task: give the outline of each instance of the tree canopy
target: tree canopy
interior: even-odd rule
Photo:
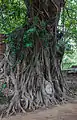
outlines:
[[[64,67],[62,68],[66,69],[69,68],[73,65],[76,65],[77,64],[76,59],[77,53],[76,55],[77,41],[77,1],[75,0],[67,0],[65,4],[65,6],[63,12],[62,11],[61,16],[59,24],[59,29],[63,30],[64,32],[64,38],[66,49],[65,47],[65,52],[63,62],[62,66],[63,64]]]
[[[23,0],[19,1],[21,0],[0,0],[0,33],[9,34],[10,33],[18,27],[21,27],[25,22],[27,18],[26,15],[26,7]]]
[[[25,0],[11,0],[7,1],[9,0],[3,0],[5,1],[0,0],[0,24],[1,24],[0,28],[0,32],[3,33],[7,33],[8,35],[8,33],[13,31],[15,28],[20,27],[23,25],[24,25],[25,21],[27,21],[26,8],[24,1]],[[76,28],[77,20],[77,1],[75,0],[67,0],[65,4],[65,7],[63,12],[62,13],[61,18],[61,22],[59,27],[64,27],[63,26],[64,23],[65,35],[65,39],[69,40],[70,41],[71,39],[76,41],[77,39],[77,34],[76,36],[77,30],[77,26]],[[61,29],[63,28],[59,28]]]
[[[62,102],[65,96],[66,91],[69,91],[66,85],[66,81],[64,79],[62,74],[60,65],[61,65],[63,54],[64,56],[64,49],[67,52],[70,45],[70,40],[76,41],[76,21],[73,17],[71,20],[71,16],[75,15],[76,5],[74,0],[69,1],[69,0],[65,2],[65,8],[64,5],[64,0],[53,0],[55,1],[49,0],[40,0],[42,1],[36,0],[20,0],[4,0],[0,0],[0,24],[1,22],[0,32],[6,34],[7,37],[8,35],[8,40],[4,40],[1,42],[5,42],[1,45],[4,45],[6,42],[6,53],[2,54],[4,56],[2,60],[1,61],[1,67],[3,71],[3,73],[1,73],[1,79],[3,79],[7,83],[2,86],[7,86],[8,88],[8,93],[7,95],[9,98],[8,108],[6,112],[7,114],[12,113],[20,112],[20,111],[24,112],[28,109],[29,110],[37,109],[38,107],[45,106],[43,105],[48,106],[52,104],[57,104],[58,102]],[[60,17],[60,21],[58,26],[59,17]],[[72,8],[74,12],[71,12],[71,8]],[[11,91],[11,96],[9,92],[9,91]],[[63,33],[64,31],[64,37],[63,35],[62,31]],[[63,9],[61,12],[61,8]],[[73,5],[71,4],[74,3]]]

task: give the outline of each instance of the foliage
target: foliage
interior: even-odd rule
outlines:
[[[11,32],[16,28],[23,25],[26,20],[26,8],[24,4],[24,1],[23,0],[19,1],[21,0],[0,0],[0,32],[3,33],[7,34]]]
[[[26,32],[25,30],[23,41],[24,48],[28,47],[32,47],[33,45],[33,40],[34,42],[33,38],[33,34],[36,33],[36,27],[33,27],[29,28]]]
[[[39,18],[36,16],[35,15],[33,22],[33,24],[29,26],[28,24],[25,24],[25,26],[28,26],[28,29],[24,31],[24,34],[22,40],[21,37],[21,33],[18,28],[18,33],[15,34],[17,35],[14,35],[10,34],[7,40],[3,41],[6,43],[6,42],[9,43],[9,47],[11,51],[12,55],[16,55],[17,53],[21,51],[21,40],[22,42],[23,49],[29,47],[34,47],[36,41],[35,40],[35,35],[37,38],[37,40],[42,42],[43,43],[43,47],[47,47],[48,45],[48,40],[52,38],[52,35],[49,33],[48,32],[46,29],[46,23],[44,21],[40,21],[40,25],[39,22]]]
[[[65,52],[62,65],[64,69],[69,68],[74,64],[77,64],[77,59],[76,61],[75,56],[77,56],[76,52],[77,46],[77,1],[75,0],[67,0],[65,6],[64,10],[62,12],[61,17],[59,23],[59,29],[63,31],[64,33],[65,48]]]
[[[76,28],[77,22],[77,1],[75,0],[67,0],[65,6],[65,7],[61,15],[61,18],[60,27],[64,26],[65,38],[66,39],[71,40],[71,39],[75,41],[77,40],[77,34],[76,36],[77,32],[77,26]]]
[[[52,27],[52,29],[56,28],[57,24],[55,23],[54,26],[52,22],[46,23],[47,19],[52,20],[53,17],[57,13],[53,12],[53,16],[51,14],[51,10],[52,12],[55,7],[55,4],[53,8],[49,8],[52,3],[53,2],[48,2],[48,6],[45,1],[44,5],[39,2],[38,3],[39,0],[32,4],[36,5],[36,9],[43,10],[43,11],[41,15],[42,19],[40,17],[40,12],[38,16],[39,16],[40,22],[36,16],[35,18],[33,14],[32,16],[30,17],[35,19],[31,19],[32,21],[28,23],[26,22],[25,21],[26,28],[19,29],[16,31],[11,32],[14,34],[10,34],[9,37],[8,41],[10,46],[9,46],[11,51],[7,53],[4,57],[3,66],[3,72],[2,77],[7,80],[8,80],[9,88],[9,90],[12,90],[11,99],[10,97],[9,102],[10,100],[8,108],[6,112],[7,114],[19,112],[21,111],[25,113],[26,110],[33,110],[38,108],[39,107],[44,106],[48,106],[51,104],[55,104],[58,102],[56,101],[62,102],[64,95],[63,97],[64,88],[63,83],[64,85],[64,81],[62,81],[62,76],[59,64],[58,63],[55,55],[56,49],[55,51],[56,41],[54,38],[52,40],[51,30],[50,28],[48,32],[46,28],[47,26]],[[23,50],[22,48],[24,48],[25,50],[25,57],[20,63],[16,64],[17,61],[16,62],[15,56],[13,59],[13,55],[11,58],[11,53],[12,52],[12,53],[16,54],[18,60],[19,60],[19,56]],[[16,65],[13,69],[10,69],[10,65],[12,60],[14,60]],[[25,48],[29,46],[29,47],[33,47],[36,49],[32,49],[32,55],[30,57],[29,53],[31,53],[28,49],[25,49]],[[40,50],[36,50],[38,45],[40,41],[42,44],[42,46]],[[48,16],[45,10],[42,8],[45,7],[45,5],[47,9],[50,9],[48,12]],[[45,12],[46,13],[45,17],[47,18],[45,20],[43,16]],[[32,9],[34,13],[35,13],[35,10],[33,9]],[[33,5],[30,7],[34,8],[34,6]],[[57,20],[57,18],[55,18],[55,22]],[[36,15],[38,13],[36,10]],[[52,34],[54,34],[53,31]],[[49,14],[49,19],[48,17]],[[9,60],[10,57],[11,59]],[[40,5],[40,9],[39,8]],[[5,61],[6,59],[6,63]],[[5,73],[5,77],[4,75]],[[48,85],[48,89],[47,87]]]
[[[0,23],[1,27],[0,28],[0,32],[3,33],[9,34],[10,33],[15,29],[18,27],[22,26],[24,23],[28,24],[27,21],[26,11],[26,7],[24,3],[24,0],[8,0],[10,1],[6,0],[0,0]],[[74,42],[77,43],[77,26],[76,28],[77,22],[77,1],[75,0],[67,0],[65,6],[64,10],[61,15],[61,20],[59,26],[59,27],[62,31],[63,25],[64,23],[64,38],[65,42],[64,43],[60,42],[59,43],[58,50],[60,45],[65,44],[66,47],[65,52],[65,56],[68,56],[68,52],[69,54],[73,54],[75,50],[73,49],[75,45]],[[33,26],[30,26],[27,31],[25,31],[24,35],[23,44],[24,48],[28,47],[32,47],[34,44],[34,39],[32,34],[34,34],[34,33],[38,36],[40,36],[40,38],[43,42],[44,39],[45,45],[43,46],[47,46],[47,42],[48,36],[50,39],[50,35],[47,32],[45,28],[46,24],[43,20],[40,24],[42,27],[42,28],[40,31],[36,26],[39,22],[39,21],[38,17],[34,17]],[[15,44],[14,39],[9,38],[11,39],[7,40],[4,40],[4,42],[9,42],[10,44],[10,48],[13,54],[15,54],[17,50],[18,52],[20,49],[20,41],[18,41],[17,45],[18,47],[15,46]],[[65,61],[64,59],[63,61]]]
[[[62,65],[62,69],[68,69],[72,67],[70,66],[77,65],[77,50],[75,49],[74,49],[72,54],[71,52],[69,53],[65,52],[63,59]]]

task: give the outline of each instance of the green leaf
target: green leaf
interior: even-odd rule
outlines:
[[[36,27],[32,28],[31,27],[28,31],[27,29],[27,33],[32,33],[36,31]]]
[[[32,47],[32,43],[28,43],[24,46],[28,47]]]
[[[4,87],[4,90],[7,86],[7,84],[5,82],[2,86],[3,89]]]

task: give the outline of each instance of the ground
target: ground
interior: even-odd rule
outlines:
[[[19,114],[19,115],[8,117],[10,118],[3,118],[3,120],[77,120],[77,104],[75,103],[76,104],[72,103],[67,103],[69,104],[58,105],[51,109],[39,110],[38,110],[34,112],[28,113],[24,115]]]
[[[75,100],[71,103],[70,104],[68,100],[66,103],[59,105],[53,106],[55,107],[47,108],[42,108],[33,112],[28,112],[25,114],[19,114],[15,116],[12,116],[8,118],[3,118],[3,120],[77,120],[77,100],[76,98],[72,99]],[[77,97],[77,74],[69,74],[65,73],[64,76],[65,80],[67,80],[67,82],[69,86],[69,87]]]

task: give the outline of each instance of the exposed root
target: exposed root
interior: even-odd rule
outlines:
[[[50,67],[50,61],[49,57],[48,50],[42,48],[40,51],[41,52],[36,55],[38,56],[33,56],[31,60],[29,65],[26,65],[26,59],[21,62],[23,63],[17,64],[15,72],[11,69],[6,72],[2,72],[4,73],[0,76],[0,80],[5,74],[5,78],[7,82],[8,88],[9,89],[8,92],[9,102],[9,106],[6,112],[7,114],[8,115],[15,114],[20,111],[24,113],[28,110],[34,110],[42,106],[44,106],[48,107],[48,106],[53,104],[57,104],[58,100],[60,102],[62,102],[63,95],[62,94],[63,92],[60,86],[59,81],[58,82],[59,77],[56,76],[56,72],[58,75],[60,75],[60,71],[58,69],[58,73],[57,73],[57,69],[55,72],[54,70],[55,78],[53,79],[52,75],[53,77]],[[6,59],[6,65],[4,61],[3,63],[5,67],[3,67],[3,71],[6,71],[6,69],[11,67],[11,63],[9,61],[8,63],[9,59],[7,55],[6,56],[5,61]],[[11,95],[9,91],[13,92],[11,93]],[[22,65],[22,69],[21,67]],[[7,60],[8,58],[8,61]]]

